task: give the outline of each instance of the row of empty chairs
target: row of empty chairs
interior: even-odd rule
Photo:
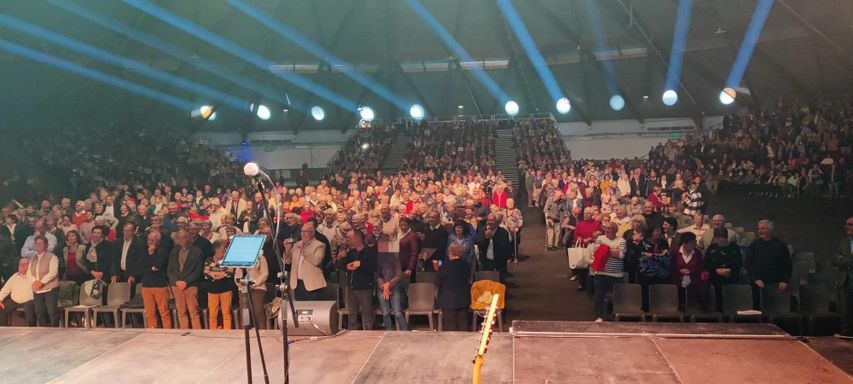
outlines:
[[[713,307],[703,310],[698,303],[688,300],[681,306],[677,285],[668,284],[653,284],[649,286],[649,311],[642,311],[642,287],[638,284],[615,284],[612,299],[614,317],[617,322],[627,318],[635,318],[645,322],[648,318],[654,322],[666,319],[695,322],[702,321],[730,322],[743,321],[792,322],[796,324],[796,333],[803,334],[803,324],[807,325],[806,330],[809,334],[815,334],[815,324],[820,321],[839,321],[839,314],[830,311],[830,294],[826,287],[818,285],[799,286],[799,297],[797,311],[792,310],[792,298],[790,293],[771,288],[762,290],[759,306],[761,314],[746,312],[753,309],[752,286],[739,284],[726,285],[722,286],[722,312],[716,311],[714,290],[710,289],[709,301]]]

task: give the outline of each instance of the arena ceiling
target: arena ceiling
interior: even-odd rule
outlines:
[[[756,0],[695,0],[683,68],[681,98],[674,108],[660,103],[679,0],[597,0],[602,18],[601,30],[596,28],[585,14],[586,0],[514,0],[515,7],[572,104],[573,111],[559,120],[580,121],[669,117],[699,117],[727,111],[717,100],[756,5]],[[273,118],[263,122],[231,107],[221,105],[216,122],[208,122],[207,129],[286,130],[345,128],[354,126],[359,117],[276,77],[271,71],[293,71],[313,83],[323,85],[354,102],[372,107],[379,118],[405,117],[407,113],[242,12],[237,11],[225,0],[152,1],[173,13],[275,63],[264,69],[118,0],[74,0],[73,4],[178,47],[184,56],[177,58],[95,23],[58,5],[67,0],[33,1],[2,0],[0,13],[169,73],[205,85],[242,100],[259,101],[273,108]],[[406,99],[421,101],[430,116],[454,116],[462,104],[465,115],[503,113],[503,106],[464,68],[473,63],[460,63],[404,0],[253,0],[249,2]],[[739,105],[774,104],[779,97],[802,98],[837,95],[849,91],[853,82],[853,4],[848,0],[776,0],[742,83],[752,95],[738,98]],[[171,121],[183,125],[189,112],[4,51],[0,51],[0,127],[18,127],[30,124],[80,123],[129,125]],[[521,105],[521,113],[554,112],[555,105],[494,0],[423,0],[424,4],[482,66],[492,67],[485,72]],[[202,105],[211,101],[172,82],[155,81],[132,70],[133,64],[115,66],[0,23],[0,39],[67,60]],[[253,90],[199,68],[192,60],[206,61],[276,90],[282,99],[273,101]],[[618,86],[628,105],[618,113],[609,108],[602,61],[612,61]],[[285,93],[292,102],[325,106],[327,117],[322,123],[294,109],[282,113]],[[594,30],[604,31],[607,49],[600,49]]]

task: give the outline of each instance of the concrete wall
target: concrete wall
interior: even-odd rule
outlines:
[[[646,136],[628,135],[630,136],[606,137],[564,137],[563,140],[567,148],[570,152],[573,160],[587,159],[598,160],[602,160],[614,158],[632,158],[636,157],[643,158],[647,157],[650,148],[669,139],[670,135],[652,136]]]

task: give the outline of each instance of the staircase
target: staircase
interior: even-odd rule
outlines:
[[[508,182],[517,187],[519,186],[518,179],[518,173],[516,153],[514,146],[513,135],[512,129],[496,129],[497,137],[495,141],[495,154],[496,168],[501,171]]]
[[[380,169],[382,170],[384,174],[389,174],[397,172],[399,169],[403,158],[407,152],[407,148],[411,138],[406,132],[400,132],[395,138],[391,148],[381,165]]]

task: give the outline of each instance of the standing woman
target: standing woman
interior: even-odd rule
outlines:
[[[520,245],[521,235],[521,231],[523,224],[523,216],[520,210],[515,207],[515,202],[513,198],[508,198],[506,201],[506,208],[503,217],[504,225],[510,235],[512,251],[512,261],[516,263],[518,262],[518,256],[516,252],[518,245]]]
[[[28,271],[29,275],[34,278],[33,286],[34,296],[33,300],[37,326],[46,326],[57,327],[59,324],[59,314],[57,306],[59,287],[59,261],[57,256],[52,253],[47,251],[47,239],[42,236],[39,236],[34,239],[35,256],[31,258]]]
[[[672,265],[671,270],[672,282],[679,286],[679,293],[688,301],[697,301],[703,309],[709,309],[708,294],[708,283],[709,277],[701,251],[696,246],[696,235],[691,232],[686,232],[681,235],[681,245],[672,252]]]
[[[473,235],[469,230],[469,224],[462,220],[456,220],[454,223],[453,231],[448,238],[448,255],[450,247],[454,244],[457,244],[461,246],[462,250],[459,257],[471,267],[475,266],[474,253],[474,248]]]
[[[142,294],[145,314],[148,328],[157,328],[157,314],[159,312],[163,328],[172,328],[172,321],[169,308],[169,294],[167,272],[167,266],[169,259],[169,252],[161,246],[162,234],[157,230],[148,232],[146,240],[146,253],[137,262],[135,275],[142,287]]]
[[[79,243],[79,233],[75,230],[69,230],[66,236],[66,246],[61,250],[60,259],[60,276],[65,280],[75,281],[78,285],[82,285],[86,281],[90,279],[90,275],[87,271],[84,258],[86,246]]]
[[[207,280],[209,327],[210,330],[223,329],[231,329],[232,325],[232,321],[231,304],[236,285],[234,281],[234,268],[220,266],[228,247],[228,240],[217,240],[213,242],[214,254],[212,257],[205,260],[204,271],[205,279]],[[220,326],[218,319],[220,312],[220,307],[223,321]]]

